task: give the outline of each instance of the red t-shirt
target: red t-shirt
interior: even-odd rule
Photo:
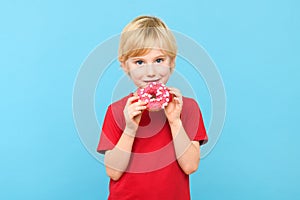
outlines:
[[[118,181],[110,180],[109,190],[110,188],[109,200],[190,200],[189,176],[184,173],[177,162],[174,148],[172,138],[170,127],[163,110],[160,111],[154,112],[144,111],[136,135],[132,150],[131,158],[127,169]],[[110,105],[107,110],[97,151],[102,154],[107,150],[113,149],[121,136],[125,127],[125,121],[123,112],[127,99],[132,95],[128,95],[122,99]],[[200,146],[208,141],[200,109],[196,101],[190,98],[183,97],[183,106],[181,116],[182,125],[191,140],[200,142]]]

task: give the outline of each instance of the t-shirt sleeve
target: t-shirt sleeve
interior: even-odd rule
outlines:
[[[181,117],[184,129],[192,141],[199,141],[200,145],[207,143],[208,139],[202,116],[202,114],[198,105],[196,101],[192,99],[188,98],[183,103],[183,109]]]
[[[112,106],[110,105],[107,110],[104,120],[101,133],[100,138],[97,149],[97,152],[104,154],[106,150],[110,150],[114,148],[114,147],[117,143],[123,131],[122,130],[117,122],[117,115],[116,117],[112,110]]]

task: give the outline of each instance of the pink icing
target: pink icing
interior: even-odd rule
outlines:
[[[168,105],[168,104],[171,100],[171,93],[170,95],[169,90],[164,84],[157,82],[151,82],[144,88],[139,88],[137,92],[138,95],[140,100],[149,103],[145,106],[147,106],[147,109],[153,111],[162,109],[166,106]]]

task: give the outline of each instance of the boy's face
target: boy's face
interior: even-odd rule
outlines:
[[[172,70],[174,66],[174,58],[173,60],[168,56],[158,49],[151,49],[146,55],[128,58],[128,60],[120,64],[125,72],[129,74],[135,85],[140,88],[144,88],[150,82],[160,82],[166,84],[171,74]]]

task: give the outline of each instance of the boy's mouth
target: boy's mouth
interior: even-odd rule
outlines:
[[[156,79],[154,80],[145,80],[143,81],[147,83],[154,82],[159,82],[160,79]]]

